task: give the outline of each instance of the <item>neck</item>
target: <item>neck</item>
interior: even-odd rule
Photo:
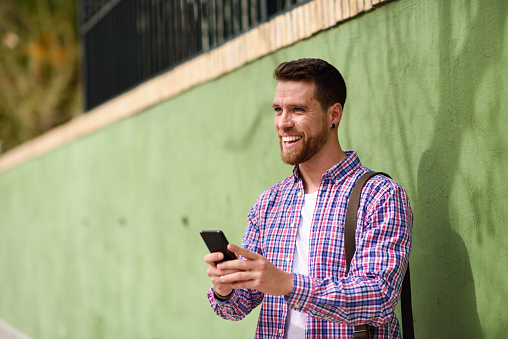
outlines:
[[[326,145],[322,150],[307,161],[298,165],[299,172],[303,180],[304,189],[306,194],[316,192],[320,187],[322,175],[329,169],[338,163],[347,158],[346,154],[342,150],[338,143],[334,146],[332,145],[328,147]]]

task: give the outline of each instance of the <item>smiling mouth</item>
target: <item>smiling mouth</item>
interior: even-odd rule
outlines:
[[[282,140],[285,145],[289,145],[294,143],[303,138],[301,137],[303,136],[284,136],[286,137],[282,137]]]

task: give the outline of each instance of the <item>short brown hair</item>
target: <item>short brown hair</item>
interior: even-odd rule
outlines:
[[[312,83],[316,86],[314,95],[316,99],[320,104],[324,112],[331,106],[336,103],[340,103],[343,109],[345,104],[347,92],[345,82],[340,72],[333,66],[327,62],[321,59],[305,58],[281,63],[275,69],[272,76],[278,81],[302,81]]]

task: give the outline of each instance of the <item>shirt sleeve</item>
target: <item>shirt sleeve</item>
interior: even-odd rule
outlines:
[[[234,290],[232,295],[225,301],[219,301],[214,296],[213,286],[208,292],[208,299],[215,313],[225,319],[237,321],[244,318],[263,301],[264,297],[263,293],[253,289],[244,289]],[[260,253],[259,244],[259,231],[256,214],[257,206],[258,201],[250,210],[248,218],[248,224],[242,243],[242,247],[246,248],[253,252]]]
[[[210,288],[207,294],[211,306],[215,313],[225,319],[236,321],[241,320],[247,316],[256,306],[260,304],[263,299],[258,291],[246,289],[238,290],[234,290],[232,295],[225,301],[220,301],[214,298],[213,288]]]
[[[364,188],[359,209],[356,236],[356,251],[352,261],[349,274],[345,277],[330,277],[323,280],[300,274],[293,274],[293,290],[289,297],[285,297],[288,307],[307,313],[314,317],[351,325],[367,323],[373,326],[379,326],[389,321],[392,316],[399,297],[403,276],[407,266],[411,244],[411,237],[413,217],[407,196],[404,190],[390,179],[373,179]]]

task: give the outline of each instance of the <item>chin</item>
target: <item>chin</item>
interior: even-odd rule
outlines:
[[[303,163],[310,159],[313,155],[306,154],[301,152],[294,154],[281,152],[281,160],[285,163],[291,165],[295,165]]]
[[[298,164],[298,162],[296,162],[292,159],[288,159],[282,156],[281,155],[281,160],[286,164],[291,165],[295,166],[294,165]]]

